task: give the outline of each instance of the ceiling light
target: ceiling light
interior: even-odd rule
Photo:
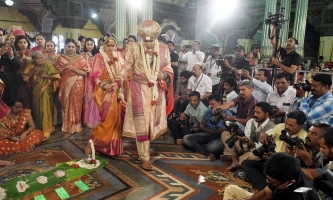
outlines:
[[[91,17],[93,18],[96,18],[97,16],[97,14],[95,13],[94,14],[93,13]]]
[[[15,3],[11,0],[6,0],[5,2],[7,6],[11,6]]]

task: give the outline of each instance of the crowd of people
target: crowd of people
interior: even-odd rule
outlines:
[[[44,36],[39,34],[34,37],[37,46],[31,48],[30,38],[20,29],[11,26],[8,34],[4,37],[4,30],[0,28],[0,109],[0,157],[17,152],[29,151],[51,137],[56,124],[61,124],[63,132],[71,134],[82,131],[83,125],[92,129],[91,137],[97,151],[110,156],[121,155],[123,151],[122,136],[135,138],[139,157],[145,170],[153,170],[150,160],[150,142],[170,130],[177,145],[182,145],[198,153],[208,156],[211,161],[218,159],[230,161],[230,170],[238,170],[249,178],[254,187],[262,191],[254,195],[232,185],[227,187],[224,194],[225,199],[241,198],[258,199],[291,199],[288,195],[301,186],[311,188],[311,199],[319,199],[315,189],[320,189],[322,197],[332,196],[331,183],[324,182],[323,175],[327,169],[332,169],[333,153],[333,98],[331,89],[332,81],[331,75],[314,72],[330,69],[329,62],[314,64],[312,73],[305,77],[295,73],[297,69],[303,69],[301,56],[294,51],[298,42],[295,38],[289,38],[285,47],[278,47],[280,58],[272,58],[272,64],[278,67],[278,74],[273,74],[267,60],[260,60],[260,53],[258,47],[246,54],[244,46],[239,45],[235,47],[235,59],[222,59],[218,56],[220,46],[213,45],[207,53],[200,51],[200,41],[194,40],[191,46],[183,45],[179,54],[174,51],[175,44],[171,41],[158,41],[161,31],[159,24],[151,20],[145,20],[138,24],[137,30],[140,42],[132,35],[124,39],[122,47],[118,44],[115,34],[105,34],[96,45],[93,39],[80,36],[77,41],[71,38],[66,39],[64,51],[60,54],[56,54],[54,41],[46,41]],[[271,37],[272,46],[276,47],[274,26]],[[306,80],[310,88],[293,84]],[[0,164],[8,165],[13,163],[1,159]],[[263,68],[254,69],[261,63]],[[315,186],[308,179],[314,180]]]

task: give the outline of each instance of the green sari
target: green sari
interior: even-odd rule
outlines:
[[[40,129],[45,133],[52,133],[54,130],[53,113],[54,115],[54,93],[58,85],[58,80],[56,80],[61,78],[58,72],[52,64],[46,61],[44,61],[41,66],[42,67],[37,68],[33,65],[28,66],[25,71],[29,78],[29,80],[24,81],[28,81],[32,89],[32,116],[35,123],[36,129]],[[55,80],[46,79],[41,77],[42,73],[53,77]]]

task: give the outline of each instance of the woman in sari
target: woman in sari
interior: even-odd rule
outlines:
[[[95,149],[102,153],[112,156],[123,154],[122,133],[122,129],[125,105],[126,106],[123,93],[112,92],[110,87],[112,82],[114,82],[123,65],[123,58],[116,52],[117,48],[116,39],[108,34],[104,38],[104,45],[100,49],[100,53],[96,54],[92,67],[91,78],[96,82],[94,97],[100,112],[101,123],[93,129],[93,133],[91,137],[94,141]]]
[[[35,43],[36,41],[37,46],[34,47],[30,50],[32,53],[36,51],[40,51],[40,52],[44,53],[46,52],[45,45],[45,38],[42,34],[38,34],[34,37],[35,39]]]
[[[76,46],[75,40],[70,38],[65,40],[65,45],[66,53],[58,57],[56,64],[56,68],[61,75],[61,80],[59,88],[59,100],[63,110],[64,116],[62,126],[62,131],[68,133],[82,132],[82,125],[81,121],[82,115],[83,99],[85,95],[87,83],[86,76],[89,70],[89,67],[85,59],[80,55],[76,54],[75,50]]]
[[[27,66],[31,63],[31,59],[32,54],[30,50],[30,42],[26,36],[20,35],[16,37],[15,42],[15,47],[17,51],[17,56],[19,60],[21,67],[18,69],[17,74],[21,76],[17,77],[19,78],[20,85],[18,91],[19,98],[23,99],[25,109],[26,108],[31,108],[31,91],[29,86],[22,80],[25,79],[25,78],[22,72],[24,71]]]
[[[83,124],[89,128],[93,128],[97,126],[100,122],[100,120],[99,111],[93,95],[95,88],[95,83],[93,79],[90,75],[92,74],[90,74],[88,79],[87,90],[84,103],[85,101],[83,116]],[[82,54],[86,59],[90,67],[92,67],[93,61],[94,58],[97,52],[97,49],[93,39],[91,38],[86,38]]]
[[[44,140],[49,139],[50,135],[54,130],[53,116],[54,110],[53,111],[54,103],[54,92],[58,84],[54,83],[61,78],[58,72],[51,63],[43,60],[43,54],[39,51],[35,51],[32,55],[32,59],[33,61],[31,65],[27,66],[24,72],[26,78],[24,81],[28,82],[31,87],[32,93],[32,115],[35,122],[36,128],[42,130],[44,133]]]
[[[33,120],[31,116],[31,111],[28,109],[23,109],[23,101],[19,99],[16,99],[11,102],[7,104],[11,109],[10,113],[6,116],[0,120],[0,157],[17,152],[24,152],[32,150],[35,146],[40,144],[43,139],[43,132],[39,130],[35,129],[35,125]]]

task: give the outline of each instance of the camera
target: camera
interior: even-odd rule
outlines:
[[[229,123],[227,122],[226,124],[229,128],[231,133],[233,133],[230,138],[226,141],[226,145],[227,144],[229,148],[232,148],[235,144],[238,139],[237,135],[238,136],[243,137],[246,135],[244,133],[239,127],[236,123]]]
[[[196,128],[200,127],[200,123],[197,118],[193,117],[191,122],[192,122],[190,127],[190,131],[193,132],[194,132],[194,128]]]
[[[183,126],[188,127],[189,125],[189,121],[188,123],[189,116],[185,115],[184,119],[183,120],[179,120],[176,122],[177,126],[180,126],[178,127]]]
[[[212,53],[210,51],[206,51],[205,54],[205,56],[212,56]]]
[[[280,12],[276,14],[268,13],[268,17],[269,18],[265,19],[265,24],[267,25],[271,24],[279,27],[283,27],[282,26],[286,21],[290,20],[288,19],[286,20],[284,17],[283,13],[284,7],[281,7],[280,10]]]
[[[280,109],[275,105],[272,105],[271,108],[273,113],[274,113],[278,110]]]
[[[282,129],[281,134],[279,138],[280,140],[285,142],[291,146],[290,149],[293,149],[294,145],[295,146],[300,149],[304,149],[302,147],[303,140],[297,137],[293,137],[295,138],[289,136],[288,134],[287,136],[287,131]]]
[[[301,89],[302,87],[303,90],[308,92],[311,91],[311,84],[307,83],[297,83],[299,84],[294,84],[295,89]]]
[[[227,115],[226,110],[223,110],[219,108],[217,109],[216,110],[216,114],[210,119],[210,123],[214,125],[218,124],[220,120],[225,118]]]
[[[221,56],[223,55],[219,54],[217,59],[216,60],[216,64],[219,66],[225,66],[224,61],[226,60],[230,63],[232,63],[233,59],[233,57],[223,57]]]
[[[253,154],[258,157],[261,158],[262,158],[265,153],[269,152],[274,151],[276,146],[275,142],[272,141],[272,136],[271,136],[266,140],[268,140],[268,144],[263,144],[260,148],[253,150]]]

